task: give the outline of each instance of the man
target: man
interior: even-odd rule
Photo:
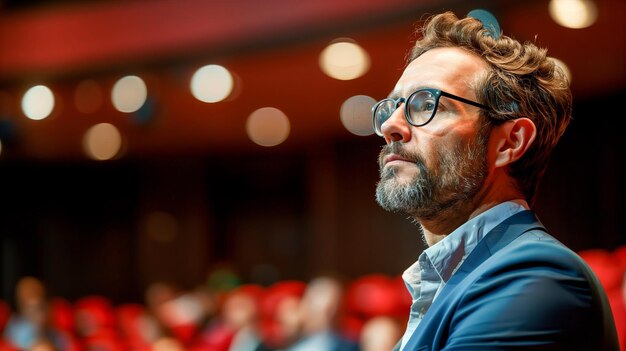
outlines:
[[[386,141],[379,158],[381,178],[376,191],[377,202],[386,210],[405,213],[414,218],[428,246],[416,263],[405,271],[403,277],[413,299],[407,330],[395,349],[408,350],[618,350],[612,316],[602,287],[582,259],[549,235],[531,210],[538,184],[546,168],[550,154],[571,119],[571,95],[566,77],[544,50],[530,43],[522,43],[500,34],[497,25],[469,17],[460,20],[453,13],[444,13],[428,20],[410,55],[407,66],[389,97],[373,107],[374,129]]]

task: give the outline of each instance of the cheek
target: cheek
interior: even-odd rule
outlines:
[[[470,139],[474,137],[471,129],[466,124],[460,123],[453,125],[445,123],[441,123],[432,126],[432,128],[424,128],[420,130],[419,141],[412,149],[412,152],[420,155],[425,164],[426,168],[435,171],[441,168],[441,165],[450,159],[453,153],[457,153],[460,148],[468,143]]]
[[[496,163],[498,155],[499,143],[499,142],[498,138],[492,137],[491,137],[486,144],[486,159],[487,165],[490,170],[496,168]]]
[[[421,153],[425,168],[436,174],[438,173],[442,166],[451,156],[451,152],[455,146],[455,141],[447,138],[440,138],[436,139],[433,139],[426,149]]]
[[[476,144],[475,136],[457,136],[441,140],[434,144],[434,156],[430,158],[429,169],[432,169],[434,175],[441,177],[457,173],[467,163],[480,157],[481,161],[483,157],[477,149]]]

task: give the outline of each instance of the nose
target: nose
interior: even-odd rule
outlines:
[[[385,139],[387,144],[394,142],[408,142],[411,138],[411,131],[410,126],[407,121],[404,114],[404,106],[402,102],[392,114],[381,126],[381,131]]]

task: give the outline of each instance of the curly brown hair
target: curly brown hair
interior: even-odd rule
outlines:
[[[536,139],[521,158],[509,166],[508,172],[514,179],[530,205],[534,203],[539,182],[546,170],[551,152],[564,132],[571,119],[572,105],[572,97],[567,77],[554,60],[547,56],[547,50],[529,42],[522,43],[505,35],[494,35],[487,30],[479,20],[471,17],[460,19],[450,11],[429,18],[421,29],[421,39],[417,40],[408,57],[408,63],[430,49],[442,47],[459,47],[475,53],[488,63],[490,70],[474,85],[477,101],[489,107],[489,111],[483,111],[483,118],[493,124],[499,124],[509,120],[524,117],[533,121],[537,129]]]

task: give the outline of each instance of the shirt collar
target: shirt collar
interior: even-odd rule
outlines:
[[[507,218],[518,212],[528,209],[528,204],[522,199],[505,202],[497,205],[469,220],[455,230],[440,241],[427,249],[421,254],[418,262],[425,260],[430,261],[430,264],[444,282],[447,282],[451,276],[483,237],[497,225]]]

